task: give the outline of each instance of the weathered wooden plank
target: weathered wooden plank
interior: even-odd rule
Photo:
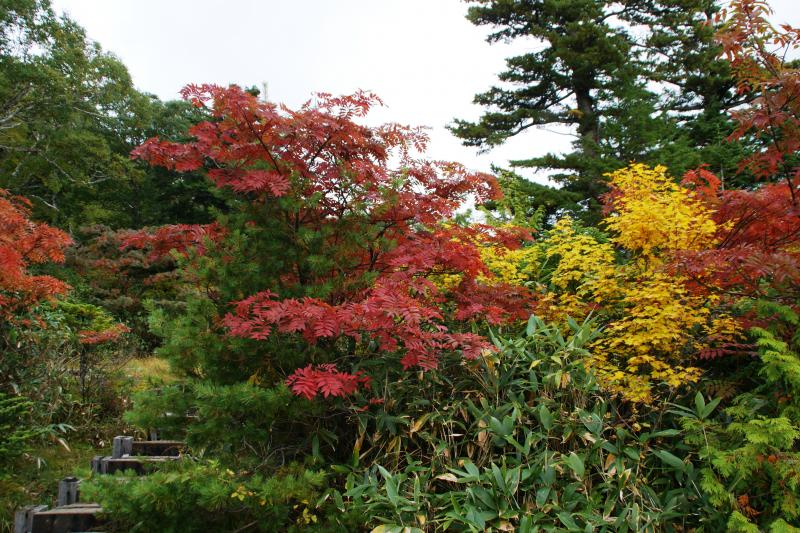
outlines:
[[[48,507],[47,505],[30,505],[15,511],[14,533],[31,533],[33,517],[37,512],[47,511]]]
[[[34,513],[30,533],[68,533],[92,530],[100,524],[99,515],[103,510],[98,504],[90,503],[81,503],[55,508],[50,510]]]
[[[150,441],[133,441],[130,455],[137,456],[177,456],[186,449],[184,441],[167,440],[152,440]]]
[[[120,458],[115,458],[108,456],[98,458],[92,462],[93,472],[100,474],[113,474],[120,471],[131,470],[140,475],[144,474],[159,463],[169,461],[180,460],[179,456],[128,456]]]
[[[105,474],[113,474],[119,471],[132,470],[139,475],[141,475],[145,473],[144,463],[139,458],[127,457],[122,458],[104,457],[102,460],[100,473]]]
[[[127,455],[140,455],[155,456],[178,455],[182,452],[185,447],[184,441],[170,440],[155,440],[135,441],[133,437],[125,436],[116,436],[113,440],[111,456],[115,458],[121,458]]]

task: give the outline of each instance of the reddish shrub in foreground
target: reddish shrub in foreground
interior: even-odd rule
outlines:
[[[428,138],[422,130],[391,124],[371,128],[355,122],[381,101],[367,92],[341,97],[322,94],[296,111],[262,102],[240,88],[190,85],[182,93],[196,105],[209,107],[213,120],[198,124],[188,131],[195,140],[179,144],[151,138],[134,153],[152,164],[180,170],[207,169],[207,175],[217,186],[231,189],[243,200],[244,228],[265,228],[261,238],[272,240],[282,268],[262,284],[270,288],[239,301],[223,320],[232,335],[261,340],[277,335],[300,336],[309,344],[347,339],[362,353],[372,357],[397,357],[405,368],[434,369],[442,351],[459,351],[468,359],[492,348],[488,340],[472,332],[470,322],[485,320],[497,324],[528,318],[535,300],[527,289],[496,284],[486,287],[477,279],[492,275],[480,257],[480,247],[498,240],[514,248],[531,236],[523,230],[446,224],[468,197],[482,202],[500,194],[493,176],[470,172],[459,164],[418,159],[414,154],[424,149]],[[295,392],[302,395],[345,396],[367,382],[361,374],[348,374],[326,363],[297,370],[287,380]],[[171,227],[129,241],[130,246],[148,245],[163,252],[209,235],[209,228]],[[458,286],[443,288],[436,280],[451,273],[460,275]],[[223,239],[228,227],[216,227],[212,234]],[[357,367],[359,358],[349,353],[345,361]]]

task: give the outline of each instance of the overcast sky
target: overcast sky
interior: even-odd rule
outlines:
[[[86,28],[88,35],[127,64],[137,88],[165,99],[177,98],[179,89],[187,83],[235,83],[245,86],[268,84],[269,99],[297,107],[314,92],[349,93],[359,88],[376,92],[388,106],[374,113],[374,121],[431,126],[430,158],[459,161],[476,170],[489,170],[492,163],[505,166],[507,161],[568,149],[572,138],[554,129],[530,131],[481,156],[474,149],[465,147],[444,128],[454,118],[478,118],[481,109],[471,103],[473,96],[496,82],[496,74],[504,69],[504,58],[531,49],[535,42],[490,45],[484,41],[488,29],[475,27],[464,18],[468,6],[457,0],[53,0],[56,10],[64,11]],[[776,21],[800,25],[800,0],[772,0]]]

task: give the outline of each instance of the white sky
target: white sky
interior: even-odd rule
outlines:
[[[484,39],[489,30],[471,25],[464,17],[468,5],[456,0],[53,0],[55,9],[66,12],[86,28],[88,35],[125,62],[137,87],[165,99],[177,99],[180,88],[188,83],[258,85],[267,80],[270,100],[297,107],[314,92],[349,93],[359,88],[376,92],[389,107],[374,112],[372,122],[394,122],[432,127],[428,157],[461,162],[473,169],[488,171],[492,163],[505,166],[508,160],[567,150],[572,139],[561,130],[531,130],[484,155],[478,155],[476,149],[465,147],[443,127],[455,118],[477,119],[482,109],[471,103],[475,93],[484,91],[496,82],[496,74],[504,69],[504,58],[528,50],[535,42],[489,45]],[[800,0],[771,0],[776,21],[800,26]]]

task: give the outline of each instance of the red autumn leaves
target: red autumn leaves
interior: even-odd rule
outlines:
[[[285,223],[284,238],[303,255],[303,233],[327,234],[325,246],[333,264],[328,270],[311,272],[299,264],[282,275],[281,284],[332,286],[326,298],[285,298],[273,291],[264,291],[242,300],[224,320],[231,334],[260,340],[274,334],[299,334],[309,343],[342,337],[376,344],[380,354],[397,354],[404,367],[435,368],[442,351],[459,351],[468,359],[491,347],[486,338],[464,330],[468,321],[477,319],[500,323],[528,317],[533,299],[524,288],[496,285],[486,289],[476,278],[489,273],[479,254],[480,243],[500,240],[518,245],[529,237],[526,232],[477,226],[443,225],[470,196],[482,202],[500,194],[493,176],[469,172],[460,164],[417,159],[414,153],[425,148],[427,138],[424,131],[394,124],[368,128],[353,121],[381,101],[366,92],[338,98],[322,94],[296,111],[266,103],[236,87],[204,86],[187,86],[183,95],[199,106],[207,106],[213,119],[191,127],[192,142],[172,143],[152,138],[133,153],[149,163],[179,170],[205,169],[217,186],[230,188],[255,206],[262,205]],[[328,364],[299,370],[287,379],[294,392],[302,395],[345,396],[366,382],[360,374],[347,374]],[[431,281],[436,275],[461,274],[460,285],[446,291]],[[189,242],[202,233],[199,228],[184,228],[187,238],[168,231],[165,240],[175,243]],[[137,247],[146,242],[158,248],[158,234],[128,241]],[[206,236],[219,239],[221,232]]]
[[[66,292],[69,287],[63,282],[51,276],[30,274],[29,268],[34,265],[50,262],[64,262],[64,251],[72,242],[69,236],[62,231],[42,223],[36,223],[30,220],[29,202],[0,188],[0,320],[11,320],[19,313],[29,309],[41,301]]]

